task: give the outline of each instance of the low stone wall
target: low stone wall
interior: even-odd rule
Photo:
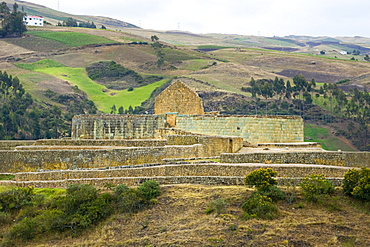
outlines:
[[[317,142],[301,142],[297,143],[260,143],[256,146],[258,147],[275,148],[322,148],[322,144]]]
[[[150,139],[118,139],[114,140],[106,139],[40,139],[35,142],[34,145],[43,146],[112,146],[135,147],[153,147],[164,146],[168,143],[166,140]]]
[[[13,150],[18,146],[27,146],[32,145],[37,141],[33,140],[11,140],[7,141],[1,140],[0,143],[0,150]]]
[[[346,167],[311,165],[287,165],[283,164],[279,165],[261,164],[222,164],[215,163],[211,164],[162,165],[147,167],[115,169],[93,170],[75,170],[53,171],[38,172],[16,173],[16,181],[44,181],[72,179],[99,178],[136,177],[199,177],[208,176],[215,177],[219,176],[224,177],[245,177],[245,175],[259,168],[271,168],[278,172],[278,177],[287,177],[291,178],[304,177],[311,174],[322,174],[326,177],[343,177],[344,175],[350,168]]]
[[[285,164],[311,164],[328,165],[354,167],[370,167],[370,152],[285,152],[277,153],[268,152],[264,153],[252,153],[230,154],[221,154],[221,163],[262,163]]]
[[[243,138],[239,137],[231,137],[209,136],[185,135],[167,135],[168,145],[187,145],[202,144],[202,153],[200,153],[201,157],[207,157],[218,156],[222,153],[234,153],[240,150],[243,146]]]
[[[153,180],[157,181],[160,185],[171,184],[191,184],[214,185],[237,185],[244,186],[244,177],[227,177],[217,176],[213,177],[207,176],[183,177],[180,176],[176,177],[158,177],[123,177],[101,178],[95,178],[73,179],[65,180],[43,181],[0,181],[0,185],[10,185],[23,187],[32,186],[38,188],[66,188],[72,184],[91,184],[98,188],[103,188],[107,183],[114,184],[124,184],[128,186],[138,186],[147,180]],[[302,180],[301,178],[277,178],[278,186],[297,186]],[[342,183],[342,178],[326,178],[329,180],[336,186],[340,186]]]

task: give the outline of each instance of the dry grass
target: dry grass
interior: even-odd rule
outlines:
[[[149,209],[134,215],[116,215],[80,237],[58,240],[58,236],[50,236],[48,240],[39,240],[27,246],[369,246],[370,242],[369,234],[370,224],[369,205],[364,205],[341,196],[339,200],[334,197],[317,204],[308,203],[298,198],[292,205],[284,201],[279,203],[280,215],[278,219],[269,221],[252,219],[247,221],[243,220],[240,206],[253,191],[243,186],[213,186],[191,185],[169,185],[162,188],[162,194],[158,199],[158,203]],[[224,198],[228,203],[225,214],[218,215],[205,213],[208,203],[218,198]]]

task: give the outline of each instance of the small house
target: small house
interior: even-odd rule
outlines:
[[[24,22],[26,26],[43,26],[44,22],[44,18],[40,16],[25,16],[24,18]]]

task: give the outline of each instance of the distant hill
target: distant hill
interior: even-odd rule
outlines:
[[[132,24],[122,21],[107,17],[97,16],[78,15],[74,15],[62,12],[40,5],[32,3],[26,1],[12,0],[5,0],[6,3],[11,6],[16,2],[21,9],[23,7],[25,12],[29,15],[38,15],[43,16],[46,21],[54,25],[65,20],[70,17],[78,21],[83,22],[94,22],[97,27],[101,27],[103,24],[107,28],[115,30],[120,29],[124,27],[135,28],[139,28]]]

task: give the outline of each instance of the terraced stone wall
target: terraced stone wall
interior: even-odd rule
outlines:
[[[213,115],[178,115],[176,121],[176,128],[184,131],[208,135],[227,136],[236,136],[241,137],[245,140],[253,144],[264,143],[280,143],[303,142],[304,138],[303,121],[302,117],[288,116],[235,116]]]
[[[0,141],[0,150],[14,150],[15,147],[20,146],[27,146],[32,145],[36,142],[34,140],[26,141],[28,140],[24,140],[18,141],[13,140],[9,141]]]
[[[237,177],[244,177],[249,173],[260,168],[271,168],[278,172],[278,177],[301,178],[311,174],[322,174],[326,177],[343,177],[349,168],[345,167],[342,167],[311,165],[300,166],[284,165],[250,164],[251,165],[239,164],[187,164],[183,165],[160,165],[147,167],[112,169],[100,170],[76,170],[54,171],[41,172],[17,173],[15,177],[16,181],[44,181],[70,179],[99,178],[130,177],[173,177],[177,176],[190,177],[204,176]]]
[[[264,153],[254,153],[232,154],[221,154],[221,163],[262,163],[285,164],[313,164],[326,165],[341,166],[364,167],[370,167],[370,152],[293,152],[275,153],[268,152]]]
[[[156,129],[164,128],[166,123],[164,115],[80,115],[74,117],[72,121],[72,134],[71,132],[72,139],[150,139],[154,138]]]
[[[41,146],[111,146],[134,147],[152,147],[163,146],[167,144],[167,140],[149,139],[118,139],[114,140],[106,139],[40,139],[35,142],[34,145]]]
[[[39,150],[5,151],[0,151],[0,172],[17,172],[36,171],[41,169],[52,170],[86,168],[95,168],[112,167],[126,165],[133,165],[149,163],[160,163],[163,158],[195,158],[199,156],[201,145],[197,144],[196,145],[182,146],[150,147],[139,147],[112,149],[80,150]]]

